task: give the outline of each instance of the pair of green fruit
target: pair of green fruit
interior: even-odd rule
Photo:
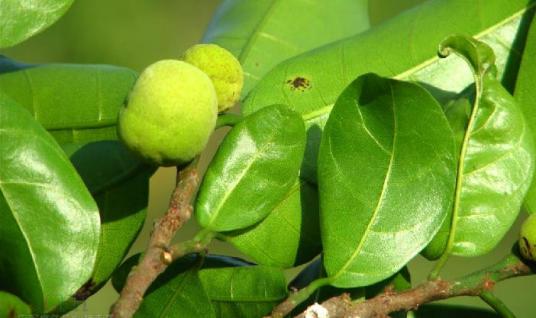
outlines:
[[[121,140],[132,150],[151,163],[161,166],[170,166],[186,164],[203,151],[215,127],[218,114],[230,108],[239,100],[243,83],[243,73],[240,63],[230,52],[214,44],[198,44],[187,50],[181,60],[161,60],[147,67],[141,74],[130,93],[127,105],[120,110],[118,122],[118,133]]]

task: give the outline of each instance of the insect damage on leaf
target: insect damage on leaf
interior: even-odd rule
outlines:
[[[294,90],[304,91],[311,88],[311,84],[310,80],[304,77],[300,76],[295,77],[287,80],[286,82],[289,86],[291,90],[296,91]]]

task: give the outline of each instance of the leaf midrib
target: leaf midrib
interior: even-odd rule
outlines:
[[[390,177],[392,170],[395,153],[397,136],[397,128],[396,105],[394,96],[394,92],[393,88],[392,83],[389,83],[391,94],[393,114],[393,132],[391,157],[390,157],[388,169],[386,173],[383,185],[381,191],[379,199],[371,218],[366,228],[362,238],[359,243],[356,249],[348,260],[338,272],[333,276],[330,279],[334,281],[341,275],[345,272],[348,267],[350,266],[361,251],[366,240],[377,217],[382,202],[386,191],[387,184],[390,179]]]
[[[259,22],[253,29],[250,36],[248,37],[244,46],[239,56],[238,60],[243,64],[245,64],[245,59],[247,59],[250,52],[255,43],[258,38],[261,31],[268,21],[270,16],[272,15],[276,6],[281,0],[272,0],[272,2],[267,9],[263,17]]]

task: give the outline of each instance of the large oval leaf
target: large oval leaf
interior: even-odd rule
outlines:
[[[327,2],[320,0],[305,1],[301,0],[224,0],[217,11],[202,41],[215,43],[230,50],[239,60],[244,68],[245,82],[243,90],[243,97],[273,67],[284,60],[333,41],[345,38],[358,33],[368,28],[368,0],[334,0]]]
[[[10,0],[2,0],[0,3],[0,48],[13,46],[42,31],[58,20],[70,7],[74,0],[48,0],[32,1]]]
[[[30,307],[17,297],[11,294],[1,291],[0,292],[0,317],[5,318],[25,317],[25,315],[30,315],[31,313]]]
[[[518,215],[525,194],[531,182],[534,168],[534,148],[531,133],[516,102],[496,78],[495,57],[491,48],[486,44],[464,36],[451,36],[444,40],[441,46],[444,53],[455,52],[466,58],[474,70],[476,92],[472,109],[467,113],[467,103],[462,102],[453,105],[461,110],[450,110],[452,127],[464,139],[459,140],[459,159],[455,197],[450,223],[450,230],[440,235],[449,237],[442,254],[453,254],[463,256],[475,256],[482,255],[492,250],[508,231]],[[446,240],[439,237],[434,240]]]
[[[526,31],[526,24],[533,12],[525,8],[530,0],[487,0],[484,6],[477,1],[455,0],[429,0],[417,7],[361,34],[332,44],[281,63],[266,75],[251,92],[244,102],[242,107],[244,114],[249,114],[267,105],[283,103],[302,114],[305,120],[308,131],[308,144],[302,177],[311,182],[316,182],[316,160],[320,136],[317,131],[322,129],[337,98],[346,86],[359,75],[369,72],[373,72],[384,76],[421,82],[441,101],[450,99],[472,83],[472,76],[461,58],[438,59],[436,55],[437,44],[447,36],[453,33],[458,33],[474,35],[490,44],[498,56],[498,66],[500,73],[508,87],[513,87],[516,71],[520,56],[517,52],[521,49]]]
[[[339,98],[326,125],[319,155],[319,182],[322,240],[324,248],[324,265],[333,285],[339,287],[351,287],[366,286],[391,276],[399,270],[429,242],[436,233],[444,219],[451,204],[455,179],[455,146],[452,132],[439,105],[430,94],[417,85],[393,80],[384,79],[372,74],[366,74],[354,81]]]
[[[302,264],[309,261],[321,252],[319,225],[318,196],[316,188],[312,185],[298,179],[287,194],[283,197],[266,218],[257,224],[242,230],[222,233],[219,237],[232,244],[239,250],[259,264],[286,268]]]
[[[115,126],[119,109],[126,99],[135,81],[137,75],[134,71],[121,67],[105,65],[49,64],[39,65],[28,65],[15,62],[5,57],[0,56],[0,90],[30,111],[33,115],[56,139],[60,143],[86,143],[92,141],[111,139],[116,139],[116,130]]]
[[[274,306],[283,301],[288,295],[284,273],[280,268],[260,266],[231,267],[221,268],[202,269],[199,273],[199,277],[212,302],[216,312],[216,317],[222,318],[233,317],[239,318],[262,317],[270,313]]]
[[[197,219],[202,227],[215,231],[226,231],[240,229],[250,226],[258,222],[268,215],[295,182],[303,156],[305,144],[305,132],[302,119],[298,114],[281,105],[274,105],[249,116],[234,126],[222,143],[208,169],[200,188],[195,210]]]
[[[99,242],[100,226],[98,210],[94,200],[64,153],[54,140],[31,116],[28,112],[4,95],[0,94],[0,162],[0,243],[3,253],[0,254],[0,288],[10,291],[19,296],[38,312],[47,312],[67,299],[90,278],[95,260]]]
[[[536,83],[536,22],[533,21],[531,25],[529,35],[528,33],[526,46],[523,52],[523,57],[518,76],[515,88],[515,97],[521,107],[527,124],[533,132],[533,138],[536,138],[536,97],[534,83]],[[530,213],[536,213],[536,181],[533,181],[525,198],[525,204],[526,210]]]

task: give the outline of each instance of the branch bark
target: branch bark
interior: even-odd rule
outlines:
[[[163,217],[156,222],[147,248],[139,264],[133,268],[127,279],[126,284],[122,290],[118,300],[111,309],[111,317],[116,318],[128,318],[132,317],[139,307],[146,291],[154,280],[166,269],[170,262],[168,258],[169,252],[167,249],[176,232],[191,216],[193,210],[191,204],[198,187],[199,179],[196,159],[188,166],[178,172],[177,184],[171,198],[169,208]]]
[[[478,296],[485,292],[491,291],[497,282],[514,277],[535,274],[534,270],[515,255],[510,255],[497,264],[454,281],[449,281],[440,279],[428,281],[412,289],[399,293],[388,290],[373,298],[360,302],[354,302],[345,294],[325,300],[321,305],[328,313],[328,317],[333,318],[388,318],[389,314],[399,311],[408,311],[417,309],[420,305],[438,300],[460,296]],[[307,311],[297,316],[299,318],[305,318],[308,311],[312,314],[320,307],[309,307]]]

